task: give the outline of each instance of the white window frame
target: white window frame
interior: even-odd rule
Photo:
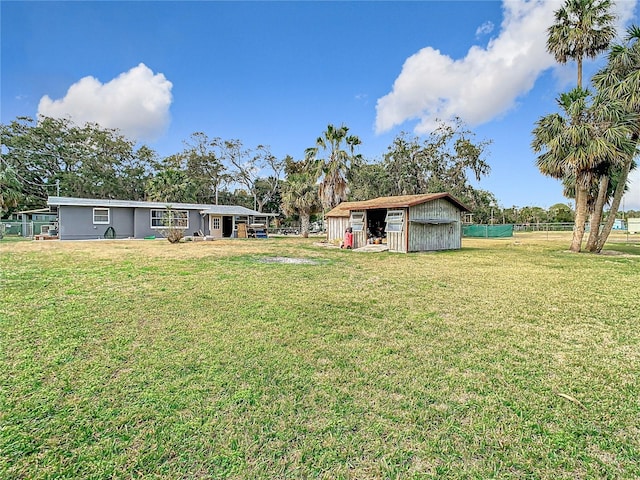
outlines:
[[[385,220],[386,224],[385,232],[403,232],[404,228],[405,218],[405,210],[388,210]]]
[[[212,229],[215,230],[220,230],[221,228],[221,217],[212,217]]]
[[[350,225],[353,232],[359,232],[364,230],[364,218],[365,212],[361,211],[350,211]]]
[[[150,209],[150,227],[153,229],[173,228],[182,229],[189,229],[189,210]]]
[[[93,210],[93,224],[110,224],[110,208],[99,207],[95,207]],[[105,217],[105,210],[106,212],[106,221],[100,219]]]

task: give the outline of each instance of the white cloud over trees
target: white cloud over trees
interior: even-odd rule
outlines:
[[[56,118],[68,118],[79,125],[88,122],[96,123],[106,128],[116,128],[124,135],[134,140],[155,140],[164,133],[170,121],[169,109],[172,102],[172,83],[161,73],[155,73],[142,62],[128,71],[105,83],[91,76],[84,77],[70,87],[62,99],[53,100],[46,94],[39,102],[38,114]]]
[[[489,121],[504,114],[514,107],[518,98],[530,91],[539,75],[544,71],[556,65],[555,60],[546,50],[546,30],[553,22],[553,13],[562,4],[557,0],[503,1],[503,20],[497,37],[491,39],[486,48],[472,46],[464,58],[453,59],[434,48],[427,46],[407,59],[393,85],[392,91],[377,100],[376,133],[382,133],[408,121],[417,121],[414,133],[421,134],[431,131],[438,119],[447,120],[457,116],[470,125],[475,126]],[[619,24],[624,25],[632,16],[636,1],[617,2],[616,9]]]

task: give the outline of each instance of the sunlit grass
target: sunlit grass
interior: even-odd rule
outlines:
[[[567,235],[556,238],[528,234],[502,240],[467,240],[460,251],[421,254],[361,253],[315,246],[313,240],[289,238],[249,241],[196,242],[173,245],[163,241],[23,242],[0,245],[1,288],[0,327],[2,369],[0,400],[0,478],[532,478],[640,478],[640,328],[640,257],[635,244],[615,244],[618,255],[579,255],[567,253]],[[314,260],[306,264],[264,262],[275,256]]]

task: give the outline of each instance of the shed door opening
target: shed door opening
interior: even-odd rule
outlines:
[[[385,222],[387,210],[385,209],[372,209],[367,211],[367,232],[370,237],[379,238],[386,238]]]

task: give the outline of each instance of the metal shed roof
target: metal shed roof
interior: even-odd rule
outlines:
[[[199,204],[183,203],[138,201],[107,199],[93,199],[69,197],[54,197],[48,197],[47,204],[51,206],[74,206],[103,207],[148,208],[166,208],[188,210],[197,210],[204,214],[208,214],[254,216],[273,216],[276,214],[262,213],[242,206],[232,205],[221,205]]]
[[[351,211],[356,210],[384,209],[405,208],[417,205],[439,199],[444,198],[460,208],[463,211],[470,211],[470,209],[450,194],[446,193],[441,193],[380,197],[365,201],[343,202],[327,213],[326,217],[348,217]]]

